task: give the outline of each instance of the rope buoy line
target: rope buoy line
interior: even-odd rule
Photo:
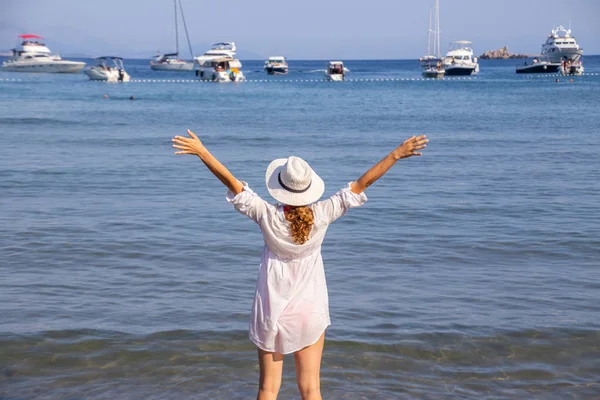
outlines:
[[[587,76],[599,76],[600,74],[600,73],[583,73],[580,75],[563,75],[559,73],[556,73],[552,74],[529,74],[525,75],[525,77],[532,78],[549,78],[547,77],[553,78],[557,78],[561,77],[568,78],[566,77]]]
[[[478,77],[445,77],[441,79],[433,78],[359,78],[346,79],[342,82],[388,82],[411,81],[454,81],[477,80],[482,80]],[[323,79],[249,79],[242,82],[255,83],[304,83],[325,82],[340,83]],[[215,83],[212,81],[207,81],[196,79],[170,79],[166,80],[154,79],[131,79],[130,82],[137,83]],[[562,75],[558,74],[528,74],[523,77],[529,78],[545,78],[574,77],[574,75]],[[28,81],[18,78],[0,78],[0,82],[26,82]],[[600,73],[584,73],[578,76],[599,76]],[[106,81],[91,81],[94,82],[106,83]]]
[[[405,81],[438,81],[461,80],[478,80],[481,78],[473,77],[453,77],[451,78],[445,78],[441,79],[431,78],[375,78],[353,79],[346,79],[342,82],[382,82]],[[274,80],[264,79],[249,79],[242,82],[251,83],[308,83],[323,82],[340,83],[324,79],[278,79]],[[133,79],[129,82],[140,83],[214,83],[213,81],[197,80],[166,80],[144,79]]]

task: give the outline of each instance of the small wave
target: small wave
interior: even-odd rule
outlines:
[[[83,125],[83,123],[78,121],[64,120],[52,118],[34,118],[30,117],[20,118],[6,117],[8,118],[0,118],[0,125],[33,125],[37,126],[44,125],[67,125],[71,126],[78,125]]]
[[[396,336],[395,340],[377,344],[377,334],[366,341],[327,339],[322,373],[329,382],[323,394],[332,399],[343,399],[348,392],[372,400],[396,398],[404,393],[410,398],[447,398],[449,389],[460,398],[480,399],[481,393],[498,398],[530,398],[531,394],[553,394],[554,398],[590,398],[597,393],[597,385],[600,331],[571,329],[555,329],[500,332],[493,335],[475,337],[458,333],[429,333]],[[179,398],[224,399],[241,399],[253,397],[257,378],[256,349],[248,339],[246,331],[212,331],[173,330],[142,335],[113,331],[81,329],[42,332],[22,335],[0,334],[0,384],[8,398]],[[287,371],[281,393],[285,398],[297,396],[292,373]]]

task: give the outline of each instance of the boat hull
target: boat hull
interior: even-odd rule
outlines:
[[[149,67],[153,70],[158,71],[192,71],[195,64],[186,62],[176,63],[155,63],[151,62]]]
[[[200,80],[205,81],[222,83],[229,82],[240,82],[245,81],[245,77],[242,71],[228,73],[225,71],[196,70],[196,75]]]
[[[330,81],[344,81],[344,75],[342,74],[326,74],[326,79]]]
[[[422,73],[423,77],[428,78],[440,79],[444,77],[446,71],[442,70],[432,69],[427,69],[429,70],[424,70]]]
[[[523,74],[544,73],[555,73],[559,71],[560,67],[560,63],[556,64],[550,63],[543,63],[545,64],[537,65],[517,66],[516,71],[517,74]]]
[[[579,65],[575,66],[572,66],[561,70],[560,73],[565,76],[572,75],[579,76],[583,75],[584,69],[583,65]]]
[[[476,69],[476,66],[456,65],[446,65],[445,68],[445,75],[450,76],[469,76],[475,73]]]
[[[579,61],[583,54],[583,49],[562,49],[554,48],[551,50],[558,50],[556,51],[548,51],[542,54],[546,58],[547,56],[548,61],[552,63],[559,63],[562,61],[570,61],[574,62]]]
[[[288,67],[265,67],[265,71],[270,75],[284,75],[288,73]]]
[[[29,63],[25,62],[4,62],[0,68],[2,71],[17,72],[42,73],[78,73],[84,68],[86,64],[82,62],[68,61],[57,61],[53,62],[44,63],[36,62]]]

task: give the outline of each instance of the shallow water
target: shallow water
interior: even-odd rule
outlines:
[[[258,374],[255,351],[246,331],[262,243],[259,230],[224,201],[225,190],[195,157],[174,157],[169,138],[192,128],[231,171],[265,197],[264,170],[271,159],[295,154],[307,159],[325,181],[328,196],[362,173],[405,138],[422,132],[432,140],[423,157],[403,160],[367,191],[369,201],[331,226],[323,248],[333,324],[328,331],[323,362],[323,395],[329,399],[597,398],[600,394],[600,313],[599,134],[597,107],[600,75],[566,78],[516,76],[513,61],[484,61],[476,80],[353,82],[281,82],[286,79],[321,80],[325,61],[291,62],[288,77],[266,77],[257,61],[243,63],[248,78],[270,82],[227,84],[148,82],[112,84],[90,82],[85,75],[0,74],[0,399],[74,399],[135,398],[245,399],[254,397]],[[420,78],[415,61],[348,61],[353,79]],[[137,79],[193,79],[185,74],[151,72],[144,61],[126,60],[127,71]],[[281,398],[297,398],[292,361],[288,356]],[[600,57],[586,57],[586,73],[600,73]]]

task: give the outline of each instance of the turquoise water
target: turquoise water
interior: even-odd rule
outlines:
[[[269,81],[228,84],[149,82],[114,84],[90,82],[84,74],[66,75],[0,73],[0,399],[246,399],[255,396],[258,374],[255,349],[247,337],[247,323],[262,246],[259,229],[225,202],[225,189],[195,157],[174,156],[170,138],[191,128],[229,169],[266,198],[263,173],[270,160],[294,154],[306,158],[326,183],[325,196],[348,184],[408,136],[424,132],[431,141],[423,157],[403,160],[367,191],[369,201],[331,226],[323,248],[333,325],[327,332],[322,374],[324,399],[596,398],[600,392],[600,295],[600,193],[598,104],[600,85],[600,57],[586,57],[583,77],[516,76],[515,61],[484,61],[476,80],[422,81],[416,61],[347,61],[351,79],[405,79],[401,80],[333,83],[321,81],[326,61],[291,61],[288,77],[267,77],[258,61],[243,63],[248,79]],[[133,79],[194,79],[189,74],[151,72],[145,61],[126,60],[126,67]],[[288,356],[280,399],[297,398],[292,358]]]

